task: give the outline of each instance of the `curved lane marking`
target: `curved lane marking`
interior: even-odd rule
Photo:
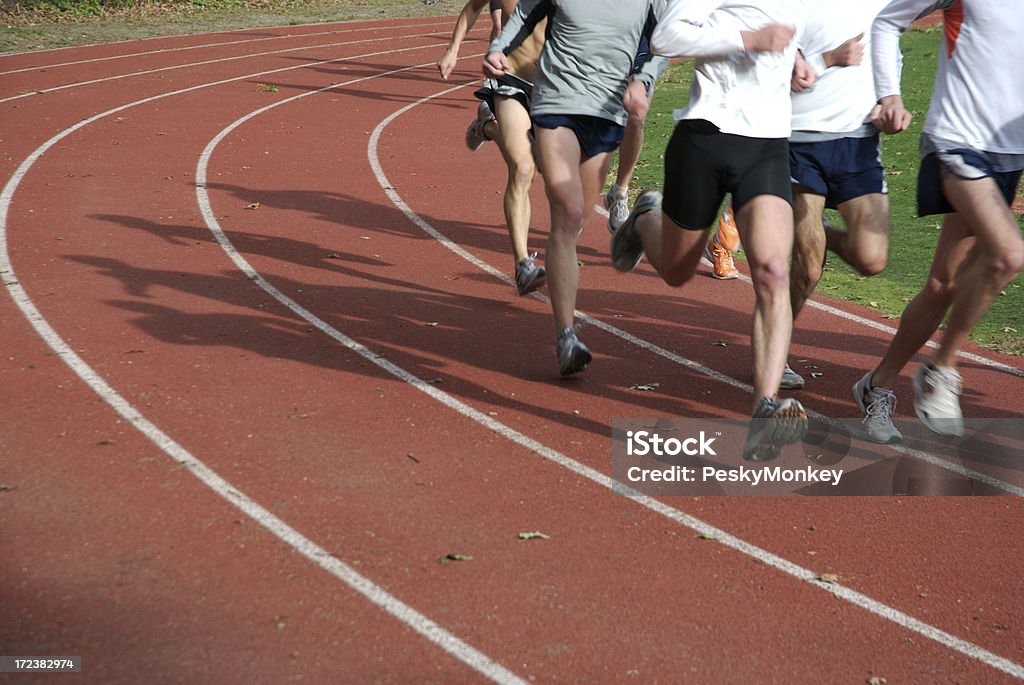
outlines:
[[[830,593],[834,596],[1000,671],[1024,680],[1024,666],[924,622],[854,590],[820,580],[816,573],[615,481],[609,476],[545,445],[434,386],[341,332],[274,286],[262,276],[234,246],[220,225],[211,206],[205,184],[208,163],[219,143],[242,124],[276,107],[335,88],[335,86],[302,93],[258,109],[232,123],[214,138],[203,153],[196,171],[197,199],[207,225],[228,256],[247,278],[288,309],[343,346],[450,409],[533,453],[607,489],[617,488],[642,506],[766,565]],[[476,258],[441,233],[411,210],[394,189],[381,168],[376,151],[382,131],[393,121],[406,112],[426,102],[466,87],[461,85],[446,89],[401,108],[387,117],[375,128],[368,143],[368,156],[379,184],[392,202],[416,225],[461,257],[507,282],[512,280],[494,267]],[[596,319],[590,321],[629,340],[649,344]],[[708,368],[715,378],[721,378],[733,385],[744,385]],[[674,355],[688,366],[701,366]]]
[[[367,43],[381,43],[380,39],[363,39],[359,40],[346,41],[247,54],[155,68],[98,78],[84,81],[68,83],[47,88],[20,93],[16,95],[0,98],[0,104],[30,97],[57,92],[62,90],[146,75],[247,59],[254,57],[263,57],[315,49],[330,48]],[[290,70],[349,60],[367,56],[362,55],[355,57],[346,57],[309,64],[303,64],[261,72],[255,75],[263,76]],[[392,52],[409,50],[435,48],[434,44],[397,49]],[[394,39],[409,38],[422,38],[421,34],[396,35]],[[387,54],[378,52],[372,54]]]
[[[447,650],[459,648],[457,657],[498,682],[523,682],[516,676],[391,596],[334,558],[303,536],[241,493],[152,424],[116,392],[71,349],[42,316],[16,278],[7,250],[7,216],[13,195],[30,168],[52,146],[75,131],[98,120],[137,105],[175,95],[272,72],[265,72],[172,91],[118,107],[85,120],[59,133],[38,148],[19,167],[0,193],[0,276],[17,306],[50,348],[117,412],[171,457],[186,465],[198,478],[267,529],[340,578],[388,610],[408,611],[411,618],[422,620],[417,630]],[[634,493],[636,502],[695,531],[716,537],[720,543],[806,582],[1001,671],[1024,680],[1024,667],[947,633],[852,590],[819,581],[814,573],[646,496]],[[227,240],[211,213],[216,234],[233,259],[260,287],[325,333],[392,374],[453,409],[534,452],[608,489],[614,485],[611,478],[547,447],[442,392],[329,326],[262,279]],[[394,113],[375,130],[371,145],[375,145],[382,127],[419,103],[414,103]],[[338,87],[334,86],[300,94],[272,106]],[[437,97],[466,86],[457,86],[430,97]],[[197,196],[205,194],[205,187],[199,186],[197,173]],[[391,193],[385,178],[382,185]],[[453,644],[441,644],[450,637]]]
[[[166,48],[140,52],[54,63],[49,63],[4,71],[0,71],[0,76],[88,64],[93,64],[129,58],[135,58],[173,53],[179,53],[192,50],[217,48],[244,44],[293,38],[297,39],[327,35],[364,32],[376,30],[387,30],[387,27],[365,27],[361,28],[352,28],[296,34],[288,34],[245,39]],[[35,55],[43,51],[0,54],[0,59],[13,56]],[[60,50],[82,49],[99,45],[108,46],[112,43],[104,43],[91,46],[71,46]],[[416,27],[449,26],[448,22],[439,22],[419,25]],[[144,40],[166,39],[168,36],[155,36]],[[279,28],[293,29],[302,25],[283,27],[267,27],[272,29]],[[400,24],[396,24],[394,28],[406,28]],[[240,30],[253,31],[259,29],[249,28]],[[304,26],[316,26],[321,24],[308,24]]]
[[[11,298],[36,332],[65,364],[118,414],[172,459],[183,466],[202,483],[276,537],[404,624],[463,663],[495,682],[512,685],[528,685],[520,677],[357,572],[250,498],[179,444],[150,421],[101,377],[75,352],[46,320],[18,280],[9,256],[7,241],[8,214],[15,192],[30,169],[50,148],[76,131],[101,119],[141,104],[239,79],[229,79],[154,96],[118,107],[86,119],[52,137],[23,161],[0,193],[0,276]],[[381,76],[424,66],[418,65],[377,75]],[[406,49],[373,53],[381,56]]]

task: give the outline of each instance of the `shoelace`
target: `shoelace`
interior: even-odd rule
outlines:
[[[874,418],[878,417],[887,418],[895,412],[896,404],[896,399],[895,394],[876,392],[876,397],[871,403],[866,406],[866,416],[863,422],[867,422],[870,418]]]

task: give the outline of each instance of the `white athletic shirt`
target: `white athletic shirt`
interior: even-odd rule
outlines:
[[[874,67],[877,98],[900,94],[900,72],[897,66],[900,36],[913,20],[936,9],[945,9],[945,34],[942,44],[933,92],[924,130],[930,136],[984,152],[1007,154],[1024,154],[1024,1],[1016,0],[895,0],[880,12],[873,26]]]
[[[712,122],[724,133],[761,138],[788,138],[791,130],[791,109],[790,86],[795,54],[808,15],[819,7],[818,0],[670,0],[652,36],[652,49],[657,54],[669,57],[695,57],[695,76],[691,86],[689,104],[674,111],[675,119],[702,119]],[[798,29],[795,38],[782,53],[744,52],[741,30],[759,30],[770,23],[790,24]]]
[[[818,12],[809,19],[800,46],[806,60],[818,77],[812,88],[792,95],[792,140],[806,139],[798,132],[811,132],[833,134],[833,138],[871,135],[877,131],[870,121],[870,114],[876,102],[870,44],[872,24],[878,12],[888,4],[890,0],[827,0]],[[865,34],[860,42],[864,47],[864,56],[860,65],[825,67],[823,53],[834,49],[860,34]]]

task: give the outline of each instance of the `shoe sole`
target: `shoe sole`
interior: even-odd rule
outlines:
[[[798,404],[792,404],[776,413],[773,417],[753,420],[768,422],[758,439],[756,444],[750,449],[744,448],[743,459],[749,461],[768,461],[778,457],[783,447],[798,442],[804,438],[808,431],[808,421],[806,413]]]
[[[529,283],[525,287],[521,287],[517,281],[516,286],[518,295],[522,297],[538,290],[546,284],[546,271],[542,268],[538,268],[538,275]]]
[[[799,390],[805,388],[805,382],[803,379],[797,380],[793,379],[788,381],[784,376],[780,383],[779,388],[786,390]]]
[[[616,246],[626,240],[626,234],[634,229],[635,223],[638,217],[661,206],[662,198],[660,193],[650,191],[642,193],[626,221],[616,230],[611,239],[610,251],[614,267],[618,270],[624,272],[632,271],[642,259],[643,255],[642,247],[631,264],[621,259],[624,255],[616,256]]]

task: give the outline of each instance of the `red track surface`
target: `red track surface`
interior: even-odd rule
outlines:
[[[511,266],[500,210],[504,170],[493,146],[469,154],[460,139],[473,107],[468,87],[477,73],[473,42],[455,82],[441,83],[432,66],[452,26],[449,19],[253,30],[0,57],[4,195],[0,200],[9,296],[0,302],[4,347],[0,368],[1,655],[82,655],[84,682],[471,682],[520,678],[545,682],[787,683],[1001,683],[1024,674],[1024,507],[1019,496],[976,498],[664,498],[661,504],[614,495],[598,480],[610,470],[611,421],[624,416],[746,416],[747,392],[656,353],[665,349],[742,383],[749,383],[749,284],[700,278],[677,292],[664,287],[645,265],[634,277],[613,273],[602,220],[595,216],[581,237],[581,310],[645,342],[644,348],[595,325],[582,334],[597,355],[591,370],[569,382],[557,379],[549,308],[456,254],[427,231],[438,232],[482,262],[507,273]],[[884,351],[887,333],[812,308],[800,318],[792,355],[822,372],[800,396],[808,407],[830,417],[856,417],[848,388]],[[1020,374],[965,360],[965,413],[970,417],[1020,418],[1024,383]],[[1019,461],[965,465],[1020,491],[1024,485]],[[540,182],[534,192],[535,226],[547,224]],[[912,416],[907,378],[897,389],[902,417]],[[894,449],[856,443],[858,453],[896,456]],[[233,261],[210,229],[219,227],[241,260]],[[818,573],[838,573],[839,585],[817,583]],[[525,531],[541,531],[550,539],[518,541]],[[1020,360],[982,355],[1013,368]],[[873,313],[830,303],[868,319]],[[473,558],[439,563],[449,553]],[[654,393],[629,389],[657,382]]]

